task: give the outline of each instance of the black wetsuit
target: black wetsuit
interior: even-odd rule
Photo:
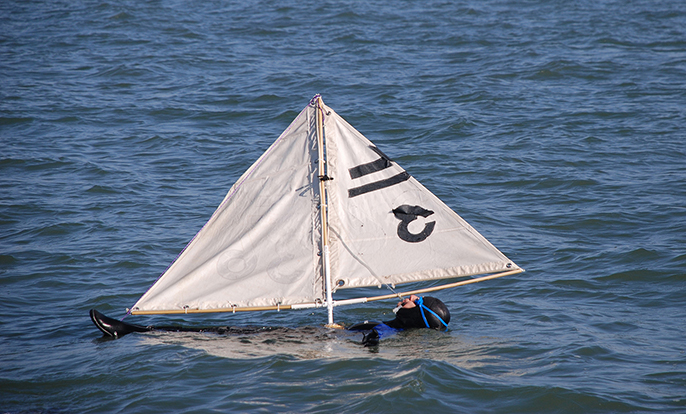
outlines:
[[[446,306],[438,299],[431,297],[423,297],[415,302],[416,307],[406,308],[400,308],[396,313],[395,319],[388,321],[381,322],[375,321],[367,321],[353,325],[348,329],[350,330],[363,332],[363,338],[362,343],[367,346],[379,344],[379,340],[390,336],[398,332],[406,329],[419,328],[430,328],[447,330],[450,319],[450,314]]]

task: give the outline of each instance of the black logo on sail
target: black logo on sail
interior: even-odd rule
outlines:
[[[412,233],[409,229],[409,224],[415,220],[420,216],[425,218],[435,213],[420,206],[401,205],[392,211],[394,215],[401,222],[398,224],[397,233],[399,238],[410,243],[416,243],[421,242],[428,238],[432,233],[435,227],[436,221],[426,222],[424,228],[420,233]],[[392,167],[392,160],[382,152],[374,145],[369,147],[381,157],[377,160],[348,169],[352,180]],[[374,191],[382,189],[407,181],[410,177],[409,173],[404,171],[391,177],[349,189],[349,198],[354,197]]]
[[[348,169],[352,180],[389,168],[392,164],[392,160],[382,152],[374,145],[369,147],[381,157],[377,160]],[[402,172],[392,177],[367,184],[349,189],[349,198],[355,197],[366,193],[386,188],[403,182],[409,179],[410,175],[405,171]]]
[[[409,231],[408,226],[412,221],[416,220],[418,216],[424,217],[425,218],[435,213],[420,206],[401,205],[401,206],[393,210],[393,212],[396,218],[401,221],[398,225],[397,233],[400,238],[406,242],[415,243],[423,241],[431,235],[437,222],[433,221],[426,223],[424,229],[420,232],[415,234]]]

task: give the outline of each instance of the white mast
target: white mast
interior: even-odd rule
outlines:
[[[324,144],[323,117],[323,103],[320,95],[315,100],[316,124],[318,144],[318,152],[319,164],[318,169],[320,197],[320,212],[322,231],[321,239],[322,253],[322,261],[323,275],[325,283],[327,308],[328,314],[328,325],[332,327],[334,323],[333,314],[333,304],[331,284],[329,256],[329,243],[328,230],[327,209],[328,205],[327,201],[326,182],[329,178],[326,174]]]

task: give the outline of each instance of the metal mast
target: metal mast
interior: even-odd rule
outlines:
[[[334,325],[333,312],[334,303],[333,305],[329,258],[329,247],[328,226],[327,211],[328,205],[327,200],[326,183],[330,178],[326,175],[327,170],[325,156],[323,120],[324,113],[323,102],[320,95],[315,99],[316,124],[318,143],[318,154],[319,162],[318,169],[320,197],[320,212],[322,231],[322,238],[321,242],[322,248],[322,259],[323,275],[325,283],[326,295],[326,300],[328,315],[328,325]]]

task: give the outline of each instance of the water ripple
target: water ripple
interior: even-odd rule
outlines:
[[[326,1],[306,5],[296,2],[165,4],[142,2],[3,2],[0,8],[0,297],[4,306],[0,311],[0,405],[8,412],[158,412],[239,411],[328,412],[405,411],[414,404],[426,410],[453,412],[658,412],[684,410],[683,295],[686,235],[683,127],[686,116],[686,10],[681,2],[639,2],[442,2],[382,4]],[[143,293],[206,221],[236,179],[266,149],[315,93],[322,93],[326,102],[523,267],[528,273],[440,294],[455,316],[449,333],[403,333],[372,352],[359,345],[359,338],[329,337],[317,312],[145,319],[141,322],[247,326],[259,322],[296,330],[282,336],[232,337],[205,334],[132,336],[116,341],[100,341],[86,314],[94,306],[118,317]],[[347,323],[389,315],[388,303],[337,309],[337,318]],[[127,398],[111,399],[113,390]]]

